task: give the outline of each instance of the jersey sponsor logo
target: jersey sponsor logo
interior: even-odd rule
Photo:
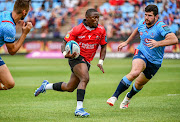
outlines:
[[[166,25],[164,25],[162,26],[165,31],[170,31],[170,28]]]
[[[6,40],[15,40],[15,37],[6,37]]]
[[[91,38],[91,35],[88,35],[89,39]]]
[[[79,39],[82,39],[86,37],[87,36],[78,36]]]
[[[92,44],[84,43],[80,42],[79,44],[82,48],[87,49],[95,49],[95,46],[98,44]]]
[[[103,29],[103,27],[102,26],[98,26],[98,28]]]
[[[69,38],[70,36],[70,34],[67,34],[65,38]]]

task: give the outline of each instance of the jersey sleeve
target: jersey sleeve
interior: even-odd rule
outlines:
[[[107,44],[107,40],[106,31],[103,27],[103,33],[101,38],[100,45],[104,45]]]
[[[76,27],[75,27],[71,29],[71,32],[70,30],[64,38],[65,41],[68,42],[72,40],[75,40],[77,38],[78,34]]]
[[[14,26],[8,23],[4,23],[2,27],[1,25],[3,31],[4,37],[4,42],[7,43],[14,43],[15,39],[15,37],[16,31]]]
[[[158,23],[157,28],[162,36],[165,37],[167,34],[172,32],[170,28],[163,22],[159,22],[161,23]]]

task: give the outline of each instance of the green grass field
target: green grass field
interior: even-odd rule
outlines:
[[[45,94],[41,94],[37,97],[34,97],[34,91],[40,86],[42,81],[46,79],[53,83],[63,81],[68,82],[71,72],[68,63],[66,59],[27,59],[23,56],[16,56],[2,56],[3,60],[5,61],[11,72],[16,83],[15,87],[13,89],[5,91],[0,91],[0,121],[4,122],[7,121],[29,121],[33,122],[46,121],[69,122],[73,121],[102,122],[121,122],[119,121],[129,122],[136,121],[134,122],[146,121],[153,122],[151,121],[162,122],[175,122],[180,121],[180,60],[164,60],[162,66],[158,72],[148,84],[146,84],[142,91],[135,96],[132,99],[128,109],[120,110],[119,106],[125,95],[131,88],[131,87],[125,92],[120,95],[119,99],[113,107],[111,107],[106,104],[106,100],[113,94],[122,77],[130,71],[131,67],[131,58],[125,59],[106,59],[104,63],[105,74],[102,73],[96,65],[99,59],[94,59],[90,71],[90,81],[87,88],[84,102],[84,106],[91,115],[87,118],[78,118],[73,115],[76,107],[76,90],[72,93],[64,92],[59,92],[51,90],[47,91]]]

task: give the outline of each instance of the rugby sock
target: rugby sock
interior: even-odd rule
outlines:
[[[53,86],[53,90],[59,91],[63,91],[61,88],[61,86],[63,82],[58,82],[60,83],[54,83]]]
[[[48,83],[50,84],[47,84],[45,89],[48,90],[53,90],[53,83]]]
[[[132,82],[133,81],[129,81],[125,75],[122,80],[120,82],[114,94],[112,95],[115,96],[117,99],[121,93],[128,89]]]
[[[77,109],[83,108],[83,102],[85,94],[85,90],[83,89],[77,89]]]
[[[139,92],[141,89],[139,90],[136,89],[135,84],[134,82],[132,89],[131,90],[127,95],[128,98],[132,98],[135,94]]]

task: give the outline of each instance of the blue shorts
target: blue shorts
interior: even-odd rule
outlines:
[[[4,65],[5,63],[0,56],[0,66]]]
[[[145,64],[146,62],[146,67],[144,71],[143,72],[144,74],[147,79],[151,79],[157,72],[161,66],[161,64],[154,64],[148,61],[145,57],[140,50],[136,49],[133,57],[133,60],[138,58],[144,60]]]

